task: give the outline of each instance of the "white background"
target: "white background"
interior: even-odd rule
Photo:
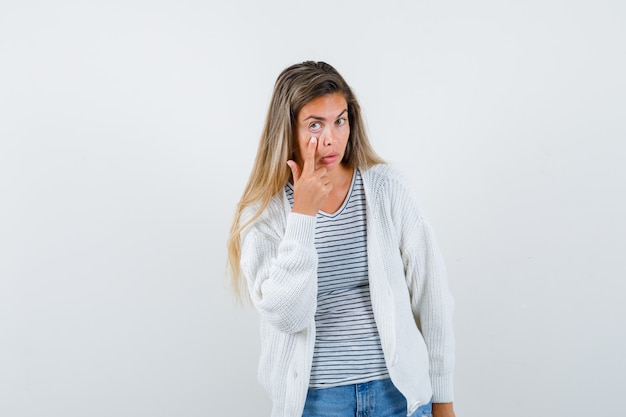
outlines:
[[[621,415],[626,384],[625,282],[626,144],[626,7],[623,1],[381,1],[373,5],[364,1],[124,1],[92,2],[3,0],[0,4],[0,417],[269,416],[270,402],[255,378],[259,347],[257,314],[250,308],[235,306],[225,278],[226,239],[233,209],[247,179],[275,78],[287,65],[308,59],[328,61],[350,82],[361,102],[376,150],[413,179],[425,213],[436,230],[449,270],[449,281],[456,300],[457,365],[455,402],[458,417]]]

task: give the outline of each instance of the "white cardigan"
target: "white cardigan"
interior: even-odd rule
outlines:
[[[378,165],[368,170],[361,171],[367,203],[367,246],[370,288],[373,309],[390,378],[407,400],[407,415],[431,399],[435,402],[451,402],[453,397],[454,339],[452,325],[453,301],[448,289],[445,267],[432,231],[420,214],[412,188],[399,172],[387,165]],[[258,378],[271,395],[273,403],[272,417],[301,417],[306,398],[315,341],[315,317],[317,298],[317,254],[314,244],[316,217],[291,212],[286,196],[282,193],[272,199],[268,207],[241,235],[242,245],[241,267],[253,302],[261,317],[261,354]],[[255,212],[251,206],[243,213],[243,222]]]

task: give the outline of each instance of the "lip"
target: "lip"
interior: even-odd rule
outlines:
[[[320,157],[320,161],[324,164],[330,164],[336,161],[338,157],[338,154],[334,153],[321,158]]]

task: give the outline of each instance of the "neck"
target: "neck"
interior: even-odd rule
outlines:
[[[340,187],[351,181],[354,169],[350,167],[342,165],[339,165],[336,169],[327,173],[329,179],[331,184],[335,187]]]
[[[352,168],[341,165],[340,167],[328,173],[328,176],[332,185],[332,188],[329,195],[321,209],[323,211],[327,213],[334,213],[341,207],[347,196],[353,176],[354,169]]]

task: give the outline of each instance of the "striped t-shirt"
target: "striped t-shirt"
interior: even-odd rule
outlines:
[[[348,194],[342,206],[333,214],[318,211],[315,235],[315,244],[318,255],[318,304],[315,318],[316,324],[316,340],[310,380],[310,388],[322,388],[359,383],[385,378],[388,374],[374,317],[370,298],[367,257],[366,202],[360,173],[356,169]],[[293,186],[288,183],[285,189],[288,200],[293,206]]]

